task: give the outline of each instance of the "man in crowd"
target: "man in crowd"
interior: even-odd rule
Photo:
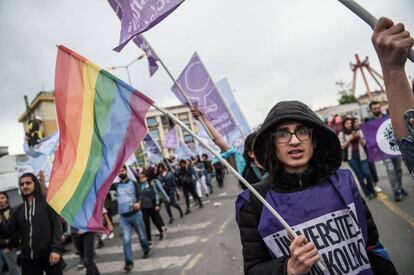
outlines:
[[[383,160],[384,165],[385,165],[389,181],[391,185],[393,192],[394,196],[394,200],[397,202],[402,200],[404,196],[408,195],[406,191],[402,188],[402,178],[401,157],[397,156],[389,159]],[[372,101],[369,105],[369,107],[373,115],[372,119],[379,119],[386,115],[382,112],[380,102],[376,101]]]
[[[7,224],[0,224],[0,237],[5,238],[10,238],[14,232],[18,232],[21,245],[22,271],[22,275],[41,275],[45,272],[49,275],[57,275],[62,274],[61,247],[61,242],[62,230],[59,217],[56,213],[46,202],[41,189],[40,182],[34,174],[30,173],[24,173],[19,179],[20,190],[23,198],[23,202],[11,216]]]
[[[124,244],[124,253],[125,263],[124,270],[128,272],[132,270],[134,264],[132,252],[131,237],[132,227],[135,230],[138,236],[143,253],[143,258],[148,258],[150,250],[143,219],[143,215],[141,211],[140,196],[140,189],[136,182],[129,179],[127,175],[127,167],[124,165],[119,172],[120,182],[115,183],[111,189],[116,190],[118,205],[118,211],[120,215],[120,228],[122,229],[122,233]]]

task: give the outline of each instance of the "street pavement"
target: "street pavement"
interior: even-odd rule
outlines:
[[[196,206],[191,207],[192,213],[181,218],[176,210],[172,209],[176,221],[168,227],[167,239],[159,242],[156,230],[153,226],[153,240],[154,246],[149,259],[142,259],[142,255],[136,234],[133,238],[133,247],[135,264],[131,274],[163,274],[167,275],[206,274],[243,274],[240,238],[239,231],[234,218],[234,202],[240,190],[237,180],[232,176],[228,174],[225,179],[225,185],[223,189],[215,188],[214,194],[204,199],[205,207],[200,209]],[[404,172],[404,188],[409,191],[409,195],[402,202],[394,203],[393,198],[383,165],[377,162],[377,168],[380,179],[379,186],[385,191],[379,194],[378,198],[367,202],[376,222],[380,235],[380,239],[390,254],[392,259],[401,275],[413,275],[414,233],[414,185],[406,170]],[[115,239],[106,240],[104,248],[96,249],[96,262],[101,274],[124,274],[123,269],[124,268],[122,238],[119,234],[118,224],[115,224]],[[68,264],[64,274],[85,274],[85,269],[77,269],[78,257],[74,253],[73,245],[66,246],[70,251],[63,255]],[[161,212],[166,224],[168,220],[164,207]],[[184,210],[184,200],[181,199],[180,203]],[[347,168],[346,163],[342,168]]]

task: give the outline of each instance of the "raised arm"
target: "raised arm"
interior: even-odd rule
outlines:
[[[396,138],[401,139],[409,134],[404,121],[404,113],[410,109],[414,109],[414,96],[409,83],[405,70],[405,65],[409,49],[413,47],[414,41],[409,32],[405,30],[404,24],[394,24],[390,19],[383,17],[376,23],[372,37],[372,42],[377,53],[382,69],[391,118]]]
[[[224,152],[229,150],[231,147],[226,141],[225,139],[217,130],[212,124],[204,115],[201,111],[195,107],[191,109],[191,110],[193,117],[198,120],[202,120],[205,124],[210,132],[212,134],[214,143]]]

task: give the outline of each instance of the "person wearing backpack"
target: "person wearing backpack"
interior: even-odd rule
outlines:
[[[118,174],[120,181],[114,184],[111,188],[111,190],[115,190],[117,195],[118,209],[120,216],[120,227],[122,231],[122,235],[124,244],[123,247],[125,264],[124,269],[127,272],[132,271],[134,264],[132,250],[132,238],[131,234],[133,228],[135,230],[138,236],[143,253],[143,258],[149,258],[150,249],[143,219],[143,215],[141,209],[141,195],[140,188],[137,183],[129,179],[127,175],[127,169],[125,165],[121,168]]]
[[[198,202],[200,208],[204,207],[203,206],[203,203],[195,190],[195,178],[196,180],[195,172],[189,165],[187,161],[182,159],[179,163],[179,169],[177,169],[177,176],[180,186],[181,187],[184,194],[186,205],[186,210],[184,214],[188,214],[191,212],[190,207],[189,194],[191,194],[194,199],[194,201]]]
[[[154,224],[159,232],[159,240],[164,240],[166,236],[166,230],[164,230],[164,223],[159,213],[160,209],[160,195],[157,189],[157,185],[156,181],[160,182],[155,178],[151,179],[151,171],[143,169],[139,174],[139,178],[141,194],[141,207],[143,214],[144,222],[148,240],[152,247],[152,242],[151,227],[150,218]]]

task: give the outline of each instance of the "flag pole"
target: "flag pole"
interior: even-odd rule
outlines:
[[[228,112],[231,118],[240,132],[242,138],[245,139],[244,134],[238,122],[234,117],[233,113],[232,112],[227,104],[223,98],[221,94],[219,89],[217,88],[216,84],[211,77],[208,70],[206,69],[204,70],[206,71],[209,78],[210,79],[211,79],[213,83],[213,85],[217,91]],[[198,57],[204,67],[205,67],[203,62],[200,57],[199,55]],[[198,55],[197,52],[196,54]]]
[[[337,0],[340,2],[364,21],[373,29],[378,19],[374,16],[363,7],[353,0]],[[411,48],[408,53],[408,59],[410,59],[413,63],[414,61],[414,50]]]
[[[218,158],[220,162],[228,168],[230,172],[231,172],[254,194],[256,198],[260,200],[263,204],[273,215],[283,226],[288,232],[294,238],[298,236],[292,229],[288,224],[277,212],[255,189],[252,185],[247,182],[224,158],[221,157],[221,155],[210,147],[202,140],[190,129],[182,122],[176,117],[164,109],[160,107],[159,108],[156,104],[152,104],[153,107],[162,113],[167,116],[176,123],[182,128],[186,131],[216,157]],[[320,261],[317,264],[319,268],[323,271],[326,269]]]
[[[147,44],[150,49],[154,54],[157,58],[161,65],[164,69],[173,82],[178,88],[178,89],[188,104],[190,108],[194,108],[194,106],[191,101],[186,94],[181,86],[176,80],[166,66],[162,60],[159,56],[154,50],[149,42],[145,38],[142,34],[141,34],[144,38],[146,40]],[[215,139],[209,130],[206,125],[203,121],[200,121],[209,136],[213,141]]]

